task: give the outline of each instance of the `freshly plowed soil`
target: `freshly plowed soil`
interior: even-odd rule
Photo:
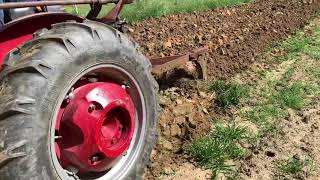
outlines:
[[[237,7],[190,14],[173,15],[157,19],[151,19],[132,25],[133,32],[129,33],[141,46],[144,53],[148,56],[164,56],[182,53],[191,49],[198,48],[208,44],[210,49],[209,60],[209,75],[213,78],[226,78],[240,71],[252,63],[257,55],[272,43],[290,35],[291,33],[304,26],[309,19],[319,10],[320,4],[320,0],[259,0],[254,3]]]
[[[131,25],[128,29],[131,36],[139,43],[144,54],[153,57],[174,55],[207,45],[210,52],[205,56],[208,60],[209,80],[227,79],[244,70],[268,47],[277,41],[282,40],[303,27],[320,9],[320,0],[258,0],[253,3],[236,7],[219,9],[210,11],[167,16],[159,19],[151,19]],[[146,171],[145,178],[150,179],[193,179],[203,179],[210,178],[210,172],[203,171],[196,168],[186,153],[187,144],[194,138],[209,133],[212,120],[220,118],[213,109],[211,100],[215,98],[215,94],[210,94],[203,88],[203,82],[192,81],[189,83],[185,83],[183,87],[174,87],[160,91],[160,104],[163,108],[163,112],[160,116],[159,125],[159,141],[151,157],[152,162]],[[175,175],[179,171],[191,173],[186,176]]]

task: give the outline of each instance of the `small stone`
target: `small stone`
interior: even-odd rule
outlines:
[[[170,98],[169,98],[166,96],[160,96],[159,99],[159,104],[164,106],[168,106],[171,102]]]
[[[181,128],[181,136],[187,135],[186,134],[187,131],[185,126]]]
[[[166,140],[163,140],[162,145],[165,150],[169,150],[169,151],[173,149],[173,147],[172,143]]]
[[[173,108],[172,111],[174,115],[174,116],[178,116],[185,115],[191,113],[194,109],[194,105],[190,103],[187,103],[180,105]]]
[[[157,152],[157,151],[153,149],[150,155],[151,160],[152,159],[156,156]]]
[[[168,175],[173,173],[173,171],[171,167],[166,166],[166,167],[163,168],[164,172],[164,173]]]
[[[183,116],[179,116],[179,117],[174,118],[174,122],[179,125],[181,125],[185,124],[186,120],[187,119]]]
[[[181,99],[177,99],[176,101],[177,105],[179,105],[183,104],[183,101]]]
[[[302,119],[302,122],[306,123],[307,125],[309,121],[310,121],[311,117],[309,114],[308,116],[304,116]]]
[[[202,109],[202,110],[205,114],[209,114],[208,110],[205,108]]]
[[[216,93],[215,92],[211,94],[209,100],[212,101],[214,99],[216,99]]]
[[[134,32],[134,29],[130,28],[128,28],[128,31],[132,33]]]
[[[216,179],[221,180],[227,180],[227,179],[224,173],[218,173],[216,177]]]
[[[307,124],[310,122],[311,118],[311,114],[309,113],[304,113],[302,114],[303,118],[302,116],[302,122],[306,123]]]
[[[189,123],[189,126],[192,128],[196,128],[197,124],[197,123],[194,119],[194,115],[196,114],[192,113],[188,115],[187,119]]]
[[[203,98],[207,98],[207,94],[204,92],[200,91],[199,94],[199,96]]]
[[[171,40],[167,40],[169,41],[165,42],[163,46],[166,48],[171,48],[172,47],[172,43]]]
[[[181,130],[179,126],[177,125],[171,125],[171,130],[170,128],[171,136],[177,136],[177,137],[181,136]]]
[[[315,123],[311,125],[311,129],[315,130],[313,129],[319,129],[319,126]]]
[[[171,136],[170,128],[167,126],[162,133],[163,133],[164,136],[168,138]]]
[[[170,99],[173,101],[175,101],[177,97],[176,93],[172,93],[171,95],[170,93]]]

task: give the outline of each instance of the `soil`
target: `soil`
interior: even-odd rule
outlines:
[[[280,130],[280,134],[277,138],[271,137],[265,137],[261,142],[258,149],[254,150],[252,155],[241,162],[241,170],[240,170],[242,179],[254,180],[259,179],[275,179],[275,175],[279,179],[310,179],[315,180],[320,179],[319,169],[318,165],[320,161],[319,153],[320,151],[320,130],[319,132],[320,124],[319,122],[320,118],[320,100],[319,98],[308,106],[299,111],[289,110],[289,115],[286,120],[281,120],[278,126]],[[313,164],[306,167],[300,172],[293,176],[285,177],[288,175],[279,174],[276,164],[280,164],[283,160],[287,160],[289,156],[303,162],[311,159]]]
[[[167,16],[156,19],[151,19],[136,23],[128,27],[129,33],[140,45],[144,54],[150,57],[160,57],[179,54],[207,45],[210,51],[206,56],[208,64],[209,81],[194,80],[182,79],[177,83],[162,89],[159,94],[160,104],[163,109],[159,119],[159,141],[152,154],[150,166],[146,169],[145,179],[210,179],[210,172],[198,169],[187,154],[188,144],[192,139],[208,134],[211,129],[212,121],[227,116],[214,105],[215,94],[207,92],[208,82],[218,79],[228,79],[249,67],[259,56],[263,52],[274,43],[283,39],[305,26],[308,21],[320,10],[320,1],[306,0],[258,0],[253,3],[235,7],[218,9],[205,12],[196,12],[189,14],[183,14]]]
[[[271,44],[284,38],[290,35],[298,29],[302,28],[308,21],[319,9],[320,5],[320,1],[308,0],[258,0],[254,3],[230,8],[225,8],[204,12],[166,16],[159,19],[152,19],[134,24],[130,27],[130,35],[139,43],[144,54],[153,57],[174,55],[198,48],[208,45],[210,49],[208,56],[209,70],[209,74],[212,79],[226,79],[242,70],[255,61],[256,56]]]

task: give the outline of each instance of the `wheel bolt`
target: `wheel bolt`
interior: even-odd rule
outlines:
[[[97,82],[99,80],[97,78],[91,77],[87,79],[89,80],[88,81],[92,83]]]
[[[94,162],[97,162],[99,159],[99,157],[97,156],[93,156],[91,160]]]
[[[88,109],[88,112],[91,113],[96,109],[96,106],[93,104],[91,104]]]

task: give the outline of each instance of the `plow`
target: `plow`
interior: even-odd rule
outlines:
[[[158,81],[164,81],[180,74],[175,72],[179,69],[197,78],[207,79],[206,61],[203,55],[208,51],[207,47],[191,50],[182,54],[165,57],[146,57],[140,53],[138,44],[124,34],[124,23],[119,17],[120,12],[126,4],[134,3],[132,0],[47,0],[43,1],[8,2],[0,3],[0,125],[0,174],[3,179],[134,179],[141,179],[148,163],[151,152],[157,136],[157,115],[160,109],[157,101]],[[81,17],[61,11],[63,5],[77,5],[88,4],[91,8],[86,17]],[[98,17],[103,5],[115,4],[105,17]]]

